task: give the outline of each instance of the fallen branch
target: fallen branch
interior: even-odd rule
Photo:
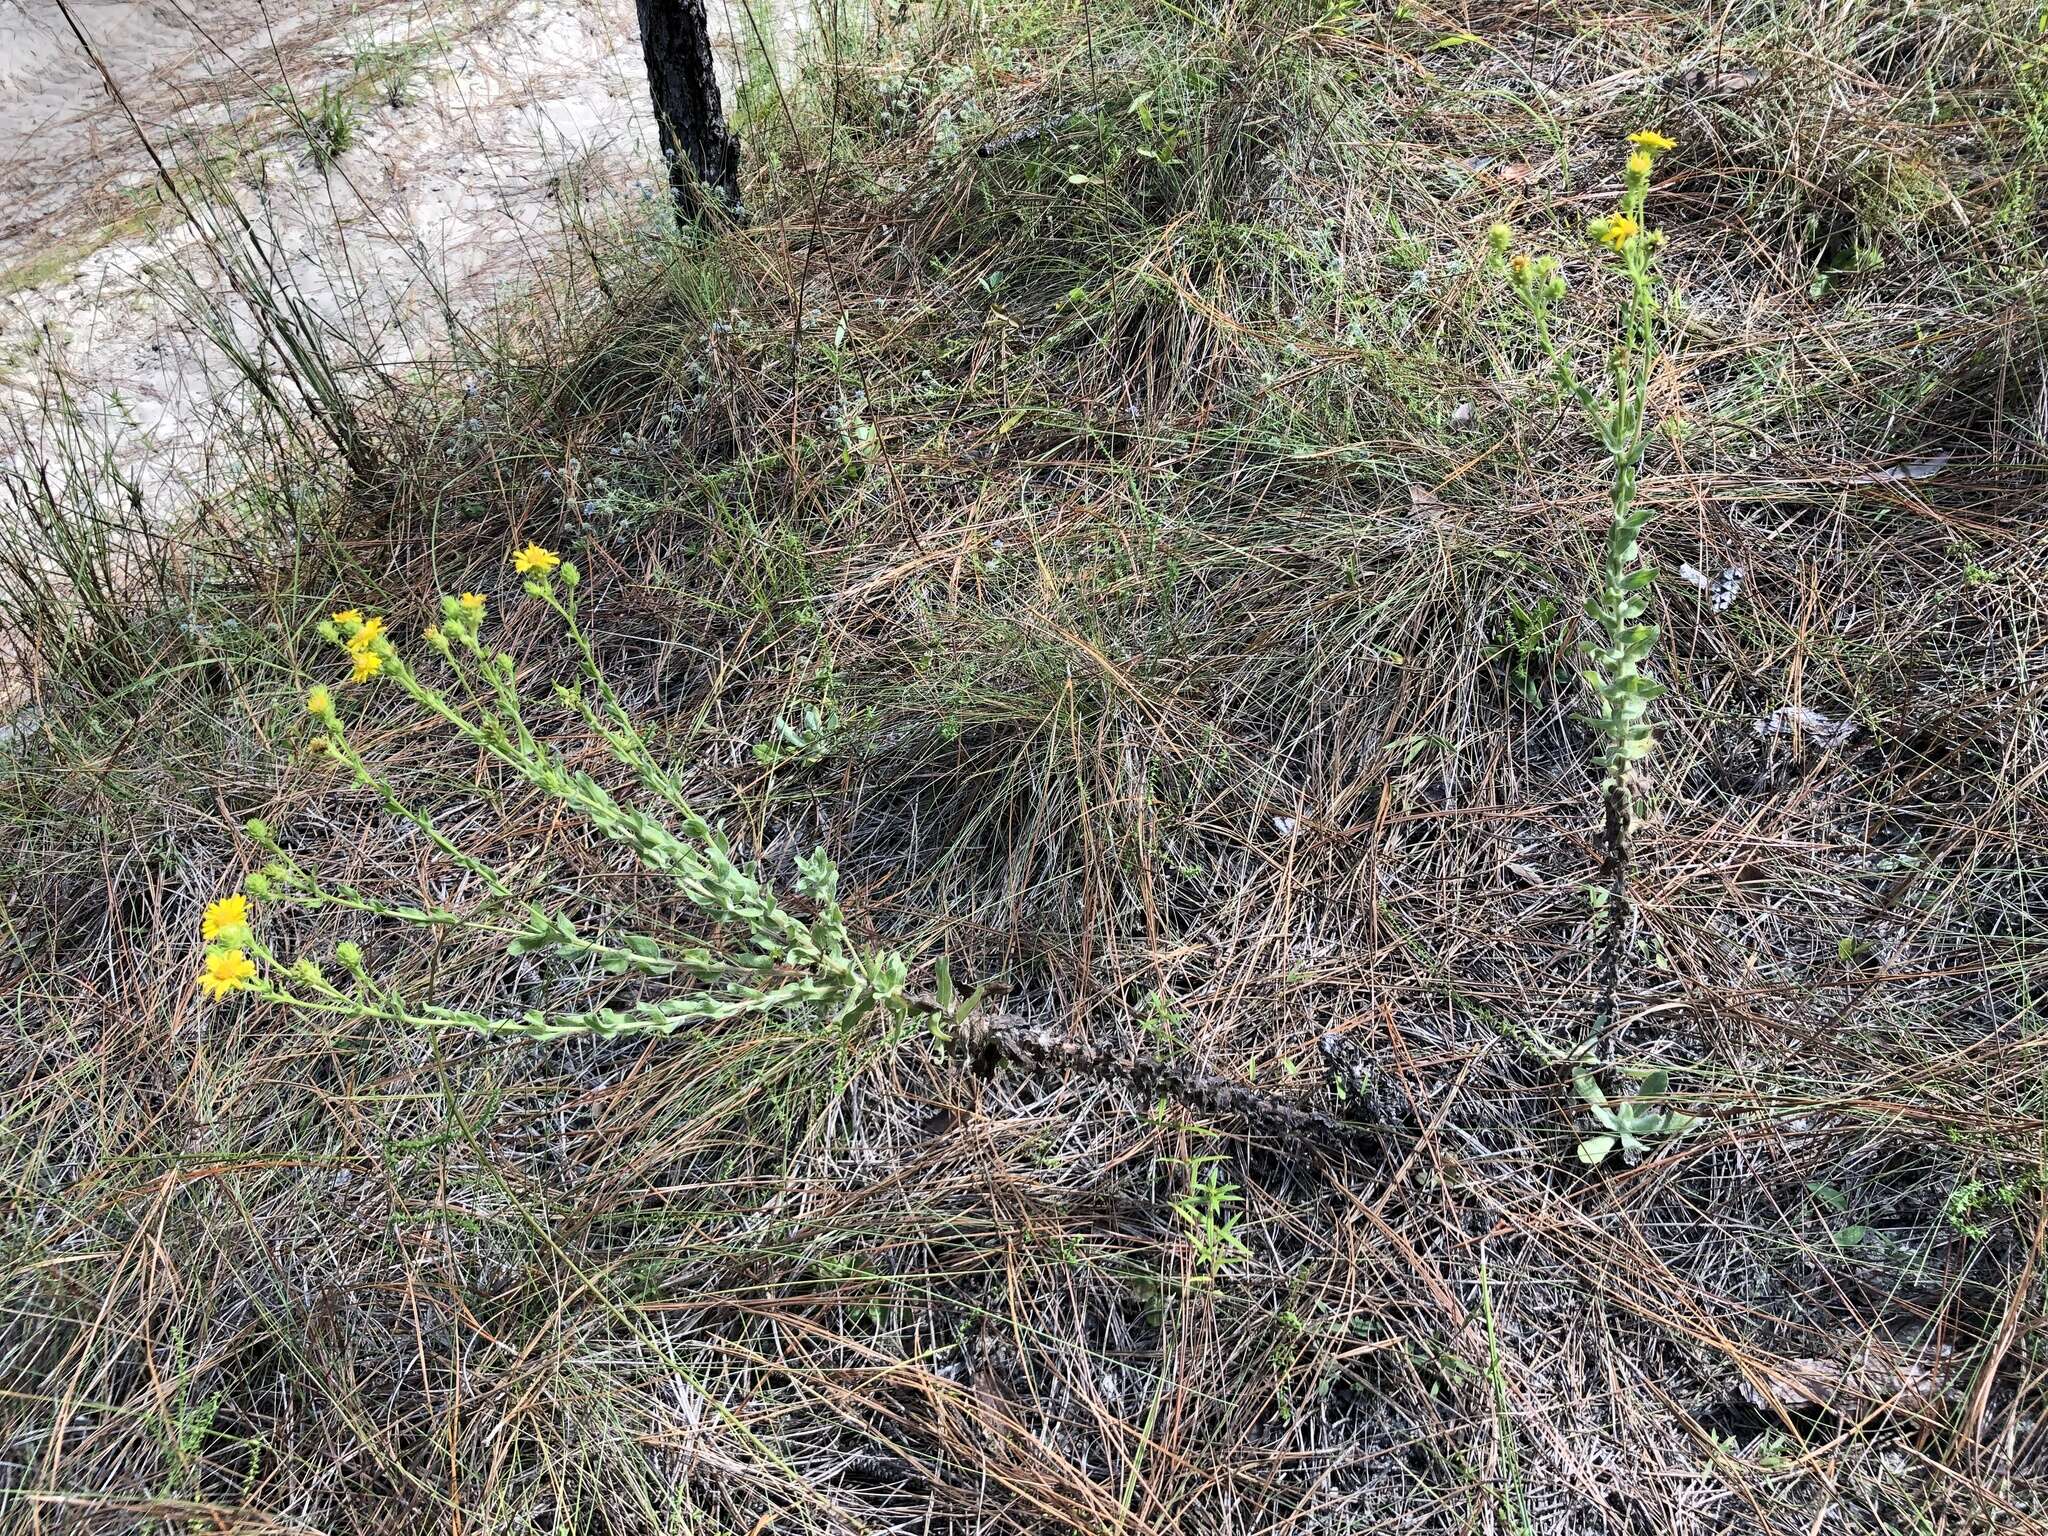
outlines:
[[[1128,1054],[1062,1038],[1052,1027],[996,1014],[974,1014],[948,1029],[950,1047],[966,1056],[976,1071],[987,1076],[1004,1064],[1034,1074],[1073,1074],[1126,1087],[1143,1098],[1168,1097],[1202,1112],[1232,1120],[1249,1130],[1281,1136],[1304,1137],[1353,1148],[1384,1146],[1389,1136],[1387,1127],[1348,1119],[1211,1074],[1141,1054]]]

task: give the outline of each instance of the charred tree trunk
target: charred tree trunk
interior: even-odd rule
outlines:
[[[723,116],[707,19],[706,0],[636,0],[652,100],[679,216],[692,221],[703,211],[706,190],[730,213],[739,213],[739,145]]]

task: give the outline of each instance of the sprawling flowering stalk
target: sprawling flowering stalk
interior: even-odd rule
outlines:
[[[599,782],[538,742],[525,721],[512,657],[482,644],[487,599],[473,592],[443,598],[441,624],[424,635],[469,705],[422,677],[390,643],[381,620],[351,609],[335,614],[320,630],[348,656],[354,680],[381,679],[671,882],[687,904],[714,923],[743,929],[743,947],[664,946],[643,934],[585,937],[567,915],[527,902],[521,926],[506,926],[491,914],[518,905],[503,873],[461,849],[374,768],[350,740],[331,689],[315,685],[305,703],[319,731],[315,746],[341,763],[443,854],[476,878],[491,897],[482,915],[398,905],[327,885],[282,849],[267,826],[253,821],[247,831],[271,859],[239,892],[209,907],[201,935],[208,946],[198,981],[211,998],[245,990],[305,1012],[377,1019],[411,1026],[453,1026],[532,1038],[672,1032],[751,1016],[805,1014],[843,1027],[876,1009],[899,1023],[909,1016],[905,962],[895,953],[863,951],[850,939],[837,892],[837,871],[822,849],[798,861],[798,889],[817,909],[808,923],[785,909],[769,885],[734,859],[725,835],[694,810],[603,677],[576,617],[577,568],[535,544],[513,556],[527,593],[555,611],[579,650],[589,688],[557,686],[556,693],[667,808],[675,822],[622,802]],[[408,1000],[371,976],[356,945],[338,945],[339,980],[311,960],[283,961],[266,946],[249,919],[248,897],[315,909],[332,906],[414,925],[452,927],[497,936],[515,956],[539,950],[598,964],[606,973],[676,979],[684,989],[626,1006],[505,1016]]]
[[[1653,282],[1653,260],[1665,238],[1646,224],[1647,188],[1656,153],[1676,146],[1653,131],[1633,134],[1620,206],[1588,226],[1591,239],[1616,256],[1629,288],[1620,343],[1610,355],[1611,394],[1597,395],[1583,384],[1552,332],[1552,308],[1567,290],[1556,258],[1509,254],[1513,233],[1503,224],[1490,231],[1491,256],[1504,270],[1509,288],[1531,320],[1532,332],[1564,391],[1582,407],[1609,456],[1610,518],[1597,578],[1584,610],[1594,630],[1584,644],[1585,680],[1593,696],[1602,747],[1604,884],[1592,890],[1597,922],[1595,1037],[1604,1035],[1614,1024],[1620,958],[1627,913],[1628,838],[1636,811],[1629,781],[1633,765],[1650,753],[1655,743],[1648,707],[1665,689],[1643,671],[1657,640],[1656,626],[1645,622],[1646,592],[1656,573],[1640,564],[1640,537],[1652,511],[1637,501],[1658,305]]]

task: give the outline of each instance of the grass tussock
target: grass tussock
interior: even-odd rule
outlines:
[[[9,491],[41,551],[0,571],[27,699],[0,764],[9,959],[0,1502],[15,1529],[306,1531],[2023,1531],[2043,1519],[2042,777],[2044,258],[2048,63],[2037,18],[2007,4],[1616,9],[1020,4],[923,8],[833,32],[802,80],[745,97],[750,226],[687,239],[630,224],[596,232],[463,369],[328,399],[336,374],[299,383],[349,428],[345,471],[290,450],[175,538],[105,540],[109,482],[77,443]],[[535,698],[579,666],[506,557],[532,539],[573,557],[594,656],[653,751],[775,889],[822,845],[854,939],[998,988],[1002,1013],[1076,1049],[1128,1052],[1375,1121],[1378,1154],[1254,1134],[1100,1073],[972,1070],[917,1031],[850,1037],[788,1018],[665,1038],[527,1043],[199,998],[200,914],[265,860],[237,830],[259,816],[293,859],[382,906],[491,911],[490,869],[598,931],[703,925],[640,867],[375,678],[355,688],[318,628],[332,608],[368,609],[412,659],[443,594],[476,591]],[[1649,197],[1668,242],[1641,471],[1658,745],[1641,770],[1616,1018],[1590,1075],[1602,766],[1577,646],[1609,515],[1606,461],[1485,264],[1494,221],[1569,277],[1550,319],[1581,378],[1601,380],[1628,284],[1585,236],[1620,197],[1626,135],[1668,134]],[[321,909],[263,932],[281,955],[355,944],[390,995],[461,1011],[608,1001],[632,979],[368,911]],[[310,746],[306,682],[332,685],[352,742],[464,857]],[[578,712],[540,706],[535,740],[629,796]],[[1645,1130],[1638,1151],[1587,1166],[1597,1109]]]

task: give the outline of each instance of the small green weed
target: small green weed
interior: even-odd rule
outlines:
[[[1526,607],[1516,599],[1509,598],[1507,620],[1498,633],[1495,659],[1505,662],[1509,684],[1516,695],[1533,704],[1554,680],[1557,669],[1558,642],[1555,633],[1558,616],[1556,604],[1548,597],[1539,597]]]
[[[773,733],[768,739],[754,744],[751,752],[757,763],[768,768],[817,764],[839,749],[854,729],[873,718],[872,709],[850,716],[829,701],[822,705],[804,705],[794,719],[780,715],[773,723]]]
[[[1579,1141],[1578,1157],[1590,1167],[1603,1163],[1618,1147],[1625,1162],[1633,1163],[1650,1152],[1650,1142],[1674,1138],[1696,1123],[1696,1116],[1663,1106],[1669,1092],[1668,1070],[1658,1069],[1623,1069],[1624,1074],[1637,1078],[1636,1092],[1626,1097],[1611,1098],[1604,1093],[1591,1072],[1583,1069],[1574,1074],[1574,1086],[1602,1131]]]
[[[1212,1284],[1234,1264],[1250,1258],[1250,1249],[1238,1232],[1242,1219],[1242,1195],[1238,1185],[1223,1178],[1220,1165],[1227,1161],[1222,1154],[1205,1153],[1171,1161],[1184,1172],[1187,1190],[1172,1201],[1171,1209],[1180,1220],[1202,1276]]]
[[[421,38],[363,45],[354,50],[352,62],[357,80],[371,88],[377,98],[392,109],[402,108],[412,102],[424,61],[446,42],[439,34]]]
[[[354,144],[357,131],[357,106],[347,91],[323,84],[315,108],[301,116],[300,127],[307,143],[310,156],[315,166],[323,170],[329,168]]]

